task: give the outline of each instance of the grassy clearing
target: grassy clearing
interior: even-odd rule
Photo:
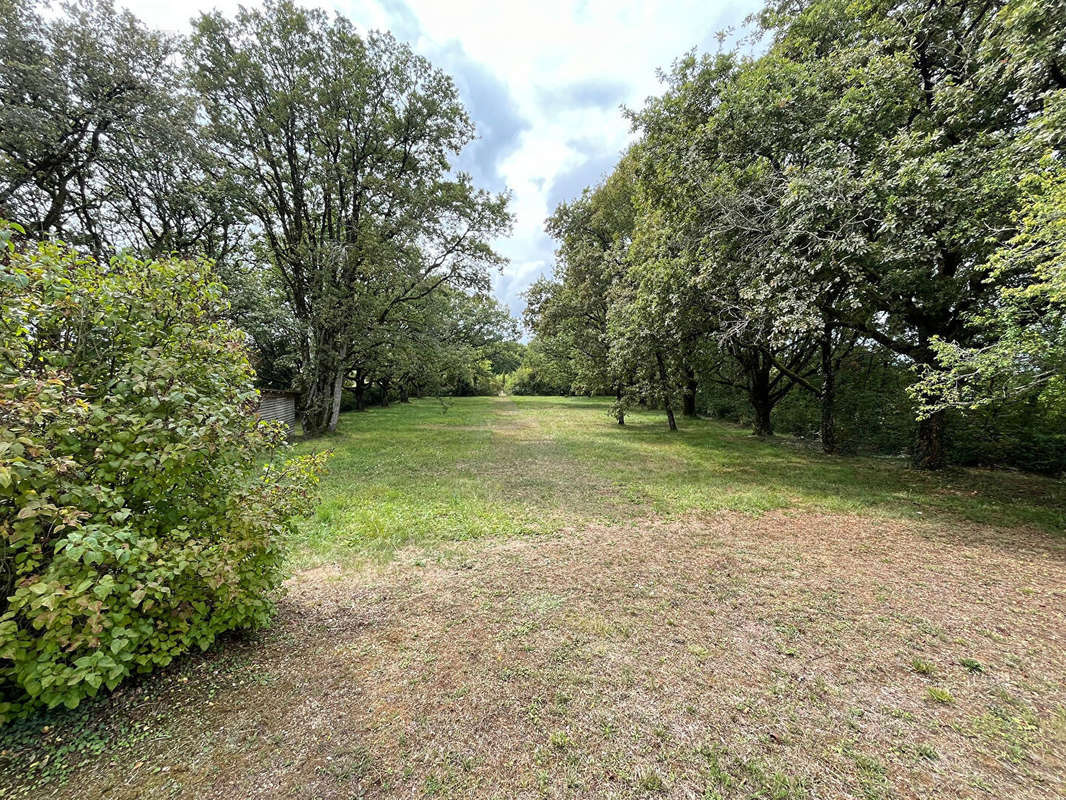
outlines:
[[[1066,655],[1059,640],[1066,611],[1062,483],[1010,473],[955,472],[930,477],[888,460],[823,458],[788,440],[761,443],[735,427],[693,420],[672,436],[655,414],[635,414],[624,429],[611,423],[605,401],[543,398],[454,400],[446,412],[433,400],[345,416],[337,436],[297,447],[336,449],[319,513],[304,525],[294,552],[295,577],[274,628],[234,638],[96,702],[20,722],[0,732],[0,796],[18,798],[492,798],[591,797],[644,798],[986,797],[1041,798],[1066,795]]]
[[[1028,525],[1051,531],[1066,530],[1066,490],[1061,482],[1017,473],[960,470],[934,475],[910,470],[901,459],[827,458],[792,440],[759,441],[738,427],[707,420],[682,421],[679,433],[666,432],[661,413],[631,413],[624,428],[612,423],[606,399],[518,397],[449,399],[447,407],[430,399],[343,417],[336,436],[297,446],[300,452],[327,447],[336,449],[317,515],[306,525],[294,558],[297,567],[356,562],[364,558],[387,556],[403,545],[501,535],[540,533],[592,523],[609,524],[652,514],[673,515],[730,510],[755,513],[784,508],[1011,526]]]

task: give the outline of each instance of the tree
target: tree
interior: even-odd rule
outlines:
[[[984,280],[982,264],[1011,234],[1020,178],[1048,148],[1061,147],[1061,126],[1047,123],[1054,95],[1062,90],[1066,47],[1057,19],[1062,3],[1013,2],[932,4],[908,0],[859,5],[813,0],[771,4],[758,19],[771,47],[759,58],[746,60],[733,55],[682,59],[672,72],[667,92],[635,116],[648,157],[638,174],[680,252],[734,308],[712,326],[739,346],[758,348],[760,357],[744,359],[757,368],[765,355],[788,378],[821,395],[827,424],[822,440],[831,442],[834,362],[856,339],[877,343],[922,368],[937,369],[938,340],[964,347],[981,335],[973,316],[995,300],[996,286]],[[915,461],[932,469],[943,464],[943,412],[934,411],[920,421]],[[820,343],[821,381],[799,371],[803,358],[785,364],[773,352],[782,343],[803,356],[803,341]]]
[[[346,20],[280,0],[257,10],[241,9],[233,20],[214,12],[198,18],[188,52],[193,81],[209,119],[207,135],[225,173],[221,176],[238,205],[256,223],[272,263],[282,277],[288,303],[302,331],[300,346],[305,431],[315,433],[335,428],[345,377],[387,339],[383,330],[400,308],[420,301],[444,285],[473,290],[487,288],[487,269],[502,263],[487,242],[508,228],[507,198],[475,189],[467,175],[452,175],[449,161],[474,135],[451,79],[386,33],[360,37]]]
[[[491,296],[450,289],[443,289],[428,296],[423,303],[409,307],[392,322],[400,326],[389,345],[378,349],[372,362],[364,365],[360,371],[362,377],[378,384],[382,405],[388,404],[391,388],[397,389],[403,401],[411,394],[481,395],[495,393],[502,375],[517,368],[519,360],[512,350],[517,344],[518,324],[507,309]],[[357,403],[361,389],[356,385]]]
[[[107,179],[156,154],[166,154],[171,150],[151,138],[154,133],[176,130],[157,119],[170,113],[172,92],[180,85],[173,62],[177,43],[171,38],[147,29],[129,12],[116,10],[109,0],[82,0],[63,7],[65,14],[45,20],[28,0],[1,0],[0,13],[5,21],[0,37],[0,210],[34,236],[58,235],[99,255],[136,242],[119,240],[105,225],[108,207],[130,197]],[[141,185],[135,196],[148,189]]]
[[[556,268],[552,280],[540,280],[527,291],[526,323],[540,337],[566,337],[572,351],[576,390],[592,394],[609,392],[621,399],[626,381],[625,372],[616,372],[609,357],[608,311],[611,291],[624,269],[624,262],[633,231],[635,209],[633,203],[634,176],[632,154],[626,154],[613,172],[597,187],[585,191],[577,201],[560,205],[546,223],[546,230],[559,244],[556,254]],[[624,423],[624,411],[619,407],[616,412],[619,425]]]
[[[763,14],[764,27],[773,31],[774,49],[789,67],[835,77],[834,102],[827,107],[810,149],[817,157],[812,166],[835,181],[846,201],[821,218],[809,238],[832,242],[851,302],[828,309],[835,321],[903,356],[920,369],[938,369],[936,340],[967,347],[980,333],[971,320],[994,300],[998,288],[986,279],[981,267],[993,251],[1012,235],[1012,217],[1019,199],[1018,180],[1047,148],[1061,142],[1061,128],[1040,125],[1052,96],[1063,89],[1066,50],[1060,24],[1063,4],[1017,1],[933,4],[912,0],[851,6],[819,0],[798,6],[779,4]],[[934,469],[945,463],[943,410],[927,414],[920,422],[914,463]],[[799,184],[818,185],[808,164],[798,163]],[[1040,137],[1027,135],[1035,126],[1042,130]]]
[[[986,280],[999,286],[998,303],[976,315],[972,323],[982,332],[976,346],[963,347],[956,343],[936,339],[932,344],[939,360],[938,369],[926,369],[923,380],[912,388],[927,415],[951,408],[974,410],[994,402],[1021,397],[1043,390],[1059,395],[1063,393],[1062,379],[1066,372],[1066,173],[1053,157],[1048,159],[1046,169],[1023,180],[1026,199],[1019,213],[1018,233],[993,255],[986,267]]]
[[[662,293],[645,325],[669,321],[676,344],[682,348],[686,383],[694,382],[697,363],[709,371],[708,381],[745,390],[753,409],[753,431],[760,436],[773,435],[772,409],[797,384],[811,387],[809,366],[818,338],[786,305],[779,281],[771,270],[775,199],[780,191],[782,164],[792,160],[803,125],[798,120],[786,125],[770,112],[771,106],[751,96],[750,87],[761,87],[766,81],[764,62],[748,63],[727,55],[696,59],[691,53],[674,66],[667,91],[632,118],[645,135],[640,144],[638,242],[629,256],[635,270],[647,270],[654,261],[672,277],[643,283],[645,289]]]

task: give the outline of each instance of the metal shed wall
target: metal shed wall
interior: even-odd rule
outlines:
[[[289,428],[294,428],[297,422],[296,407],[296,393],[262,391],[258,417],[263,420],[284,422]]]

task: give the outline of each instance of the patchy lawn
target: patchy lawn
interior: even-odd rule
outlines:
[[[639,415],[624,429],[613,425],[600,401],[503,398],[453,401],[446,414],[432,401],[345,417],[320,510],[295,545],[295,575],[274,628],[235,638],[100,701],[10,726],[0,737],[0,796],[94,798],[619,797],[735,798],[1054,797],[1066,794],[1066,544],[1062,483],[1007,473],[918,474],[893,461],[822,458],[791,442],[762,443],[729,426],[700,420],[671,437],[655,415]]]

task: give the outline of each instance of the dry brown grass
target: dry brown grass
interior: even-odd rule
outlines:
[[[275,629],[224,651],[240,655],[235,669],[208,656],[116,697],[108,711],[132,721],[163,709],[169,720],[157,737],[141,739],[85,763],[64,785],[40,791],[70,798],[471,798],[601,797],[752,798],[1050,798],[1066,794],[1066,542],[1045,533],[775,511],[758,518],[732,513],[570,530],[553,536],[460,543],[435,551],[404,550],[392,564],[350,572],[327,567],[296,576]],[[19,785],[10,771],[0,782]]]

